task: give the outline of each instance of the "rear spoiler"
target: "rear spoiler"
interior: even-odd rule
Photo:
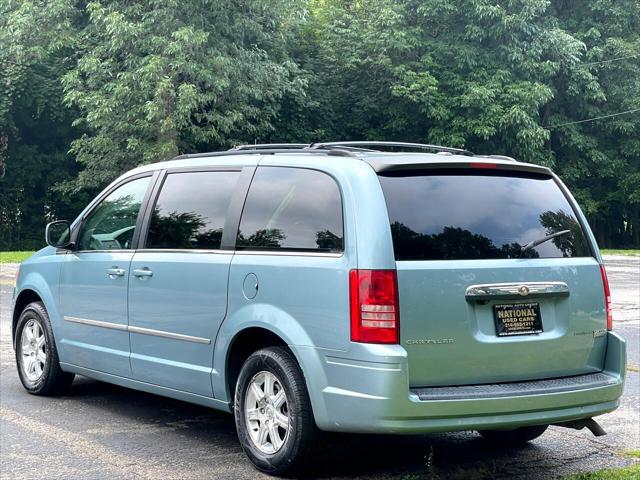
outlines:
[[[517,162],[497,158],[469,157],[456,156],[459,158],[446,157],[441,159],[435,155],[425,158],[424,154],[416,157],[408,156],[395,157],[384,156],[378,157],[364,156],[362,159],[368,163],[377,173],[381,174],[394,172],[437,169],[441,170],[446,169],[473,169],[515,171],[525,172],[548,176],[554,176],[549,168],[542,166],[533,164]]]

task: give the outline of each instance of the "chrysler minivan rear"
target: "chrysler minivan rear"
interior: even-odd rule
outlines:
[[[386,204],[395,269],[352,271],[350,279],[351,303],[352,360],[327,361],[329,387],[324,390],[330,424],[322,428],[362,431],[408,432],[511,429],[529,425],[561,424],[576,428],[593,427],[591,417],[616,409],[622,390],[625,359],[624,341],[612,331],[609,288],[604,266],[584,216],[564,185],[546,168],[506,160],[440,161],[370,160]],[[340,388],[333,388],[334,379],[356,374],[357,382],[336,381]]]
[[[606,348],[607,308],[605,297],[604,269],[595,257],[586,232],[569,200],[552,176],[522,171],[469,168],[453,170],[394,172],[379,177],[388,207],[396,261],[401,316],[400,323],[401,342],[408,353],[410,383],[411,387],[469,385],[556,378],[602,371]]]

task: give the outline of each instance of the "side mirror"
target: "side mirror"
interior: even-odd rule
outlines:
[[[65,220],[59,220],[47,224],[45,233],[46,243],[51,246],[57,248],[65,248],[69,247],[71,243],[70,240],[71,236],[70,223]]]

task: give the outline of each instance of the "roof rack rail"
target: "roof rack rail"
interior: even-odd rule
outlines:
[[[310,146],[309,144],[295,143],[276,143],[272,144],[246,144],[238,145],[228,150],[230,151],[245,150],[253,150],[276,149],[302,149]]]
[[[341,148],[364,147],[373,147],[377,146],[382,147],[394,147],[409,148],[442,152],[448,152],[454,154],[459,154],[473,156],[473,152],[467,150],[450,147],[418,143],[382,141],[345,141],[343,142],[324,142],[314,143],[309,146],[309,149],[330,148]]]
[[[477,154],[479,155],[474,155],[475,157],[492,159],[505,160],[515,162],[519,162],[514,158],[509,156],[503,155],[483,155]]]
[[[179,155],[173,160],[219,156],[227,156],[249,154],[274,154],[299,152],[349,157],[356,157],[358,153],[382,152],[381,150],[366,147],[393,147],[434,151],[441,154],[457,154],[489,158],[500,158],[514,160],[509,157],[475,155],[467,150],[450,147],[426,144],[405,142],[377,141],[346,141],[342,142],[322,142],[307,144],[297,143],[247,144],[239,145],[225,151],[206,152],[200,153]]]
[[[232,150],[209,152],[190,154],[183,154],[175,157],[171,160],[176,160],[196,158],[242,155],[259,154],[266,155],[270,154],[289,153],[297,150],[290,148],[270,148],[272,149],[262,148],[264,149],[248,150]],[[357,156],[353,153],[345,150],[335,149],[323,149],[313,149],[315,150],[304,149],[304,153],[332,155],[334,156],[351,157]]]

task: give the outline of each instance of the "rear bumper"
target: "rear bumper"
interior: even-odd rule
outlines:
[[[591,417],[609,412],[617,408],[623,388],[626,356],[624,339],[609,331],[605,368],[599,373],[555,380],[471,387],[454,387],[419,389],[409,389],[406,352],[401,346],[356,345],[350,358],[343,358],[336,352],[325,351],[309,347],[295,347],[305,371],[309,389],[316,421],[320,429],[330,431],[373,433],[416,433],[463,430],[508,428],[527,425],[547,424]]]

